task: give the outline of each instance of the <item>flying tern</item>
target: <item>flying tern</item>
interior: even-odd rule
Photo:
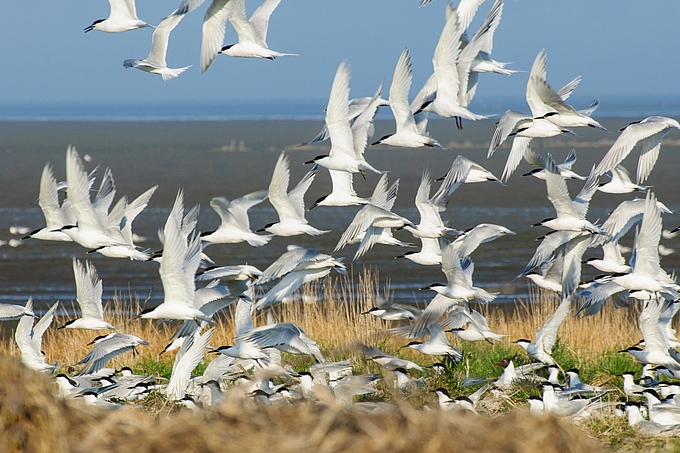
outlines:
[[[153,26],[139,19],[136,11],[135,0],[109,0],[110,10],[109,18],[96,20],[89,26],[84,29],[85,33],[94,30],[110,33],[114,33],[123,32],[140,28],[149,27]]]

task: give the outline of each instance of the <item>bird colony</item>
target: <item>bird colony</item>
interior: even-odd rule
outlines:
[[[503,14],[503,0],[495,0],[478,30],[467,29],[482,0],[462,0],[458,6],[434,2],[429,8],[442,6],[444,25],[433,53],[432,76],[409,102],[413,74],[408,47],[396,62],[387,100],[382,98],[382,84],[372,96],[350,99],[350,65],[341,61],[332,81],[323,130],[309,142],[330,141],[330,151],[307,162],[309,170],[300,181],[290,181],[291,157],[281,152],[267,188],[230,201],[220,195],[209,202],[222,221],[213,232],[197,232],[198,206],[187,210],[180,188],[170,214],[157,233],[164,249],[153,253],[136,246],[131,224],[145,209],[157,185],[132,200],[123,195],[114,205],[116,188],[111,170],[89,172],[75,147],[67,148],[65,182],[59,182],[49,163],[45,165],[40,182],[39,201],[47,225],[27,234],[24,240],[72,241],[106,257],[145,261],[158,268],[165,300],[136,315],[152,322],[177,321],[177,329],[165,351],[177,351],[169,382],[105,368],[111,358],[150,344],[144,339],[122,332],[103,319],[102,281],[93,264],[84,258],[72,258],[80,316],[57,329],[91,329],[106,333],[93,339],[90,352],[74,365],[76,374],[55,376],[63,397],[78,397],[100,407],[119,408],[121,401],[136,401],[154,389],[199,411],[199,404],[218,404],[228,392],[261,404],[327,401],[328,394],[340,404],[370,411],[388,409],[389,403],[356,402],[356,395],[375,394],[380,374],[356,375],[351,361],[326,362],[322,348],[296,324],[284,321],[255,326],[252,317],[291,299],[302,285],[347,270],[342,258],[331,255],[349,246],[354,252],[353,260],[360,260],[375,244],[404,245],[396,235],[411,235],[423,244],[419,251],[400,255],[402,266],[432,266],[434,277],[442,271],[447,281],[426,287],[435,293],[424,309],[382,300],[366,313],[394,323],[388,334],[404,338],[405,347],[456,364],[465,359],[461,351],[451,345],[448,333],[464,341],[500,341],[505,335],[492,332],[487,321],[470,303],[488,304],[497,296],[473,284],[473,255],[478,246],[514,233],[501,225],[483,223],[463,233],[444,223],[441,216],[460,184],[505,184],[524,159],[536,168],[529,174],[545,182],[547,197],[555,209],[555,217],[534,223],[547,229],[532,258],[518,274],[562,298],[558,308],[532,338],[515,341],[535,362],[518,367],[505,358],[500,379],[480,379],[481,388],[469,397],[452,397],[445,388],[435,390],[441,410],[455,409],[477,413],[476,406],[489,393],[498,396],[527,380],[542,385],[543,397],[529,399],[530,411],[584,419],[598,412],[614,413],[616,404],[602,399],[611,388],[594,387],[579,380],[578,370],[563,370],[552,356],[559,326],[567,316],[590,316],[607,304],[640,306],[639,327],[644,341],[623,350],[644,365],[644,385],[636,383],[632,374],[624,375],[624,392],[645,395],[647,405],[632,403],[624,407],[630,423],[646,434],[680,434],[679,385],[659,383],[659,379],[680,380],[680,345],[671,326],[679,307],[680,285],[660,266],[659,251],[663,215],[670,211],[644,183],[652,176],[664,136],[680,126],[674,119],[654,115],[623,127],[607,155],[584,177],[571,170],[577,156],[573,151],[563,163],[532,150],[532,141],[568,133],[579,127],[604,129],[593,117],[598,101],[579,111],[566,102],[581,78],[556,90],[547,80],[547,52],[540,51],[528,73],[526,99],[530,113],[506,111],[489,137],[488,158],[498,159],[500,145],[510,138],[512,144],[501,179],[461,154],[453,159],[449,172],[435,180],[426,168],[414,199],[420,219],[407,219],[393,210],[400,180],[389,180],[389,168],[375,169],[366,150],[373,133],[373,119],[379,107],[390,105],[397,131],[374,142],[402,148],[442,147],[426,130],[429,113],[450,119],[457,127],[485,117],[468,110],[482,73],[520,77],[491,57],[493,36]],[[281,0],[266,0],[246,19],[244,0],[213,0],[205,14],[200,62],[203,74],[218,55],[270,59],[291,55],[271,50],[265,41],[270,17]],[[40,341],[57,314],[58,302],[38,318],[29,299],[25,306],[1,305],[2,320],[19,320],[15,339],[26,367],[53,375],[59,368],[43,355]],[[172,79],[188,68],[169,69],[164,60],[172,29],[204,0],[186,0],[155,27],[147,59],[125,61],[122,65]],[[203,250],[207,245],[246,242],[254,248],[265,247],[274,236],[286,237],[288,251],[263,271],[245,263],[212,263]],[[417,363],[383,352],[374,345],[362,345],[364,355],[396,376],[396,385],[406,394],[424,385],[428,375],[447,371],[439,364],[426,371]],[[122,32],[152,25],[137,18],[133,0],[110,0],[111,15],[95,22],[84,31]],[[344,231],[321,231],[307,221],[305,211],[322,207],[330,212],[337,206],[357,206],[356,215]],[[588,205],[597,192],[632,194],[600,222],[588,220]],[[212,334],[223,327],[213,317],[230,305],[236,332],[233,346],[211,345]],[[279,219],[254,232],[250,227],[248,209],[267,200],[275,208]],[[318,172],[330,172],[332,191],[305,208],[305,198]],[[581,282],[582,255],[588,248],[602,249],[602,258],[586,261],[603,273],[593,281]],[[381,175],[370,197],[358,196],[353,187],[353,175],[369,172]],[[305,236],[338,234],[336,249],[320,251],[305,248]],[[304,372],[294,371],[280,352],[311,355],[317,363]],[[631,230],[635,236],[631,259],[624,260],[618,241]],[[634,183],[622,161],[637,147],[640,151]],[[216,354],[201,377],[191,375],[208,350]],[[238,44],[222,46],[228,21],[238,34]],[[566,179],[578,180],[582,187],[574,198],[568,191]]]

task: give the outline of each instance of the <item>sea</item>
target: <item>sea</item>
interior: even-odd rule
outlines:
[[[163,226],[178,190],[184,190],[186,208],[200,204],[199,231],[216,230],[220,219],[210,207],[211,198],[221,196],[232,199],[267,187],[279,153],[286,152],[291,160],[291,189],[309,168],[302,163],[330,150],[329,141],[301,147],[323,128],[325,100],[300,102],[282,101],[254,102],[178,102],[137,105],[124,103],[6,103],[0,107],[0,242],[0,303],[24,304],[30,296],[39,312],[58,300],[70,307],[76,296],[72,258],[93,262],[103,282],[105,302],[116,296],[159,304],[164,299],[157,263],[107,258],[74,244],[20,239],[22,234],[11,234],[18,226],[34,230],[45,225],[37,200],[42,169],[50,161],[59,180],[65,179],[65,150],[70,143],[87,159],[86,168],[111,168],[116,184],[116,198],[126,194],[131,200],[153,185],[159,186],[147,209],[134,221],[133,231],[143,239],[138,245],[151,250],[159,250],[158,230]],[[528,299],[532,285],[519,275],[548,229],[530,226],[555,214],[546,196],[545,181],[521,175],[532,169],[524,162],[506,184],[488,183],[462,185],[451,197],[443,218],[452,227],[462,231],[484,222],[503,225],[516,233],[482,245],[472,255],[475,285],[499,294],[493,303],[505,304]],[[420,288],[446,279],[439,266],[420,266],[397,256],[418,248],[420,242],[405,231],[395,231],[396,238],[414,245],[408,248],[377,245],[357,261],[352,261],[356,244],[333,253],[336,243],[360,207],[320,207],[306,213],[310,224],[329,233],[319,236],[276,237],[264,247],[254,248],[246,244],[216,244],[204,250],[217,265],[250,264],[264,270],[293,244],[344,258],[349,274],[355,276],[367,269],[375,273],[389,298],[399,302],[425,304],[435,293]],[[488,145],[498,119],[507,108],[527,112],[523,99],[480,99],[473,110],[491,118],[475,122],[465,121],[460,131],[452,120],[431,119],[428,130],[446,149],[400,149],[380,145],[367,147],[365,158],[375,167],[389,172],[389,181],[401,181],[394,211],[416,223],[420,220],[413,199],[425,168],[435,177],[444,175],[457,155],[465,155],[500,177],[510,148],[506,143],[487,159]],[[579,158],[572,169],[584,176],[602,158],[625,125],[654,114],[680,118],[680,97],[605,99],[593,116],[610,132],[580,128],[572,135],[533,141],[534,149],[541,154],[551,153],[559,162],[574,148]],[[680,163],[680,132],[672,131],[663,142],[659,160],[647,182],[659,199],[675,213],[663,216],[664,230],[680,226],[680,196],[678,186]],[[645,194],[614,195],[597,192],[593,198],[587,219],[602,223],[621,201]],[[660,241],[669,254],[662,257],[662,267],[670,273],[680,270],[680,236]],[[253,231],[277,220],[276,212],[267,201],[249,210]],[[328,171],[320,169],[305,198],[306,206],[331,191]],[[375,120],[375,140],[394,131],[390,110],[383,108]],[[355,174],[355,189],[360,196],[369,197],[379,177],[369,173],[365,179]],[[634,175],[638,153],[635,149],[624,163]],[[573,197],[583,183],[575,180],[567,183]],[[583,280],[599,273],[584,264]],[[575,98],[572,104],[586,108],[591,100]],[[589,249],[584,258],[601,256],[601,250]],[[631,247],[633,231],[620,242]]]

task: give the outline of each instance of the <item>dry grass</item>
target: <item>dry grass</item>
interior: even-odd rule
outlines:
[[[318,343],[329,360],[353,359],[358,362],[363,361],[356,344],[363,343],[378,346],[391,353],[399,350],[399,355],[425,365],[433,363],[437,358],[428,357],[409,349],[400,349],[407,341],[391,337],[383,331],[395,324],[362,314],[375,304],[376,298],[388,292],[380,282],[378,273],[366,271],[353,281],[343,277],[329,277],[318,283],[306,285],[299,295],[300,301],[280,305],[274,308],[274,318],[296,323],[313,339]],[[587,363],[607,353],[611,353],[636,343],[640,338],[637,320],[639,312],[637,308],[615,309],[609,304],[605,304],[600,314],[588,317],[567,317],[559,331],[559,343],[582,363]],[[488,318],[491,330],[508,336],[490,349],[515,350],[521,355],[521,349],[510,343],[520,338],[533,339],[535,333],[553,313],[560,300],[547,292],[535,291],[529,301],[519,301],[513,307],[492,305],[477,308]],[[151,346],[137,347],[134,358],[126,354],[112,360],[108,366],[119,368],[141,362],[156,361],[177,326],[177,322],[160,323],[156,321],[137,319],[127,313],[141,312],[140,301],[125,301],[117,297],[105,305],[105,318],[121,332],[134,334],[150,342]],[[57,361],[65,371],[89,352],[88,342],[108,331],[92,331],[52,328],[46,332],[43,342],[43,349],[50,363]],[[215,346],[233,344],[234,338],[233,313],[230,307],[217,317],[218,325],[211,343]],[[14,356],[20,355],[13,341],[0,345],[0,350]],[[260,313],[255,320],[255,325],[266,324],[266,316]],[[57,317],[53,325],[58,326],[68,321],[69,317]],[[307,363],[305,358],[298,358],[300,365]],[[452,343],[460,345],[456,337],[452,337]],[[165,360],[170,360],[173,354],[168,354]]]
[[[143,411],[126,410],[112,414],[69,408],[59,401],[41,399],[31,385],[47,385],[42,377],[27,381],[25,389],[11,387],[22,373],[12,361],[4,358],[0,368],[1,401],[3,436],[0,451],[129,451],[133,448],[157,452],[154,442],[167,441],[168,451],[216,451],[234,442],[234,448],[263,449],[274,443],[279,450],[328,451],[375,451],[389,449],[400,451],[540,451],[592,451],[593,445],[582,446],[571,430],[551,419],[540,421],[545,428],[545,439],[536,439],[530,427],[539,420],[527,419],[524,411],[504,415],[500,420],[479,420],[416,409],[434,398],[425,392],[413,396],[406,407],[402,395],[386,382],[381,388],[380,399],[400,403],[398,411],[384,417],[349,414],[333,407],[304,406],[296,408],[260,409],[226,406],[197,418],[177,411],[177,407],[158,397],[146,400]],[[438,360],[409,349],[400,349],[407,341],[389,336],[383,331],[394,324],[361,313],[374,306],[377,297],[386,295],[377,273],[365,272],[354,281],[336,277],[305,287],[298,301],[277,306],[273,314],[279,320],[294,322],[319,344],[328,360],[352,359],[356,372],[380,372],[379,367],[362,356],[357,343],[369,344],[426,366]],[[598,384],[617,384],[615,375],[634,362],[616,351],[637,342],[640,336],[637,324],[638,308],[616,309],[605,303],[601,314],[585,318],[568,317],[560,328],[555,355],[565,368],[576,366],[591,371],[585,377]],[[428,389],[443,385],[461,393],[460,378],[467,376],[490,376],[501,372],[489,365],[502,357],[509,356],[520,362],[529,360],[524,351],[510,342],[519,338],[531,338],[558,306],[560,300],[542,292],[534,292],[530,299],[511,306],[476,307],[487,316],[492,331],[509,335],[493,346],[486,343],[460,344],[455,336],[451,339],[464,349],[465,361],[445,377],[428,376]],[[110,367],[130,366],[141,372],[169,373],[174,353],[158,357],[178,324],[136,319],[128,314],[140,310],[140,301],[129,302],[117,297],[106,305],[106,319],[122,332],[134,334],[151,342],[151,347],[138,347],[135,358],[129,352],[111,361]],[[601,443],[621,451],[673,451],[674,443],[643,438],[632,431],[624,422],[607,419],[586,424],[580,429]],[[45,333],[43,348],[49,361],[58,361],[65,371],[89,351],[87,343],[102,332],[51,328]],[[214,346],[233,344],[233,312],[229,308],[217,318],[218,326],[212,340]],[[33,424],[48,424],[53,431],[40,440],[46,448],[32,446],[37,440],[26,431],[8,428],[10,419],[16,421],[15,427]],[[522,392],[505,405],[485,412],[493,414],[524,406]],[[286,360],[300,370],[313,363],[310,357],[285,355]],[[14,356],[19,355],[14,342],[6,342],[0,350]],[[221,428],[200,435],[207,423]],[[266,315],[259,314],[254,323],[260,325],[266,322]],[[67,316],[54,320],[57,327],[67,321]],[[460,441],[460,433],[469,433],[470,440]],[[529,425],[520,429],[516,426],[520,421]],[[488,432],[499,432],[487,440]],[[501,435],[507,444],[498,444]],[[624,360],[611,366],[611,360]]]
[[[2,355],[0,361],[0,449],[4,452],[79,452],[88,453],[111,452],[215,452],[236,451],[241,452],[274,450],[284,452],[423,452],[511,452],[540,453],[598,452],[600,448],[570,425],[551,417],[536,418],[519,411],[493,419],[486,419],[449,412],[419,412],[409,406],[399,406],[391,411],[380,414],[365,414],[354,411],[347,411],[333,405],[304,405],[288,407],[252,407],[225,405],[198,415],[185,411],[173,416],[154,419],[144,412],[128,408],[117,411],[96,410],[77,401],[67,403],[57,398],[53,384],[45,377],[26,369],[15,359]]]

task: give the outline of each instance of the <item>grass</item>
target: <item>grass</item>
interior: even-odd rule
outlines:
[[[316,341],[329,362],[350,359],[356,373],[383,373],[379,394],[371,398],[402,404],[405,396],[393,386],[393,375],[363,356],[359,344],[367,344],[424,366],[430,365],[440,359],[423,355],[404,346],[407,341],[386,335],[384,330],[396,324],[361,314],[374,305],[378,296],[388,297],[390,292],[381,285],[378,273],[365,271],[355,281],[342,277],[328,278],[319,283],[306,285],[296,302],[278,305],[271,313],[277,320],[294,322]],[[445,386],[453,396],[472,393],[477,387],[463,387],[461,383],[467,377],[498,377],[502,370],[492,365],[507,356],[517,365],[532,361],[523,350],[511,342],[520,338],[531,339],[556,308],[560,301],[548,293],[534,291],[528,301],[521,301],[512,306],[489,306],[475,307],[486,316],[493,331],[508,336],[492,345],[484,342],[463,344],[455,337],[451,337],[452,343],[463,351],[463,361],[440,376],[427,370],[413,375],[425,378],[427,386],[407,399],[410,407],[436,406],[435,396],[428,391]],[[642,367],[629,356],[618,351],[639,341],[640,334],[637,324],[639,309],[635,307],[616,309],[606,303],[601,313],[587,318],[568,316],[560,328],[553,356],[564,369],[580,368],[583,381],[621,389],[620,373],[627,371],[639,372]],[[137,319],[123,314],[140,310],[140,300],[125,301],[117,297],[106,305],[106,319],[121,332],[134,334],[150,342],[151,346],[137,348],[136,354],[127,353],[112,360],[108,366],[115,367],[129,366],[137,373],[170,377],[175,353],[160,354],[174,331],[176,324]],[[634,432],[625,421],[609,417],[590,421],[579,426],[580,431],[611,449],[619,451],[680,451],[680,442],[662,439],[649,439]],[[97,332],[50,328],[45,334],[43,348],[49,361],[59,363],[62,371],[69,373],[78,371],[71,366],[89,351],[87,343],[97,336]],[[541,392],[532,386],[519,387],[506,401],[483,409],[489,415],[525,407],[524,398]],[[228,309],[217,318],[217,326],[211,342],[213,346],[233,344],[234,333],[232,309]],[[153,395],[144,402],[144,407],[158,418],[178,410],[160,395]],[[315,363],[311,357],[283,353],[283,360],[297,370],[302,370]],[[8,355],[19,356],[14,342],[8,342],[1,347]],[[266,315],[258,313],[254,325],[266,324]],[[208,362],[208,358],[197,367],[194,374],[201,374]],[[54,320],[57,327],[67,321],[64,316]],[[610,394],[615,399],[623,395],[621,391]]]

